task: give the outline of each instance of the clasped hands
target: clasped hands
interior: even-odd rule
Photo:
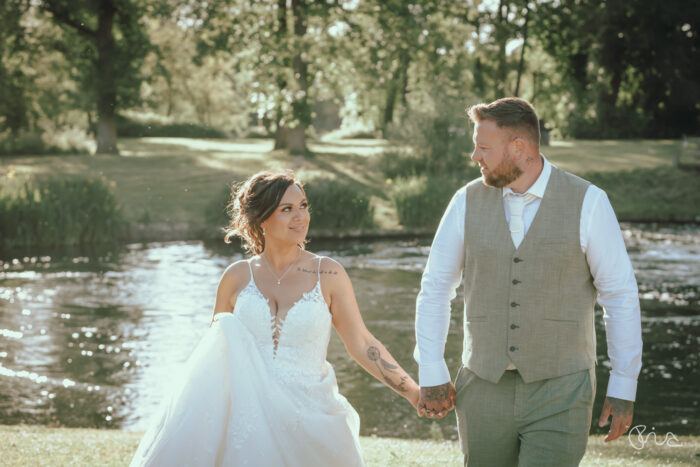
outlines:
[[[453,383],[449,382],[442,385],[430,387],[420,387],[419,399],[416,408],[419,417],[425,416],[429,418],[443,418],[448,412],[454,408],[456,391]]]
[[[420,417],[425,416],[429,418],[443,418],[448,412],[454,408],[456,391],[453,383],[449,382],[439,386],[429,387],[420,387],[419,398],[416,407],[417,412]],[[599,426],[602,427],[606,425],[611,414],[613,419],[610,430],[604,441],[608,442],[616,439],[620,436],[628,431],[632,422],[634,402],[610,397],[606,397],[604,403],[603,409],[599,419]]]

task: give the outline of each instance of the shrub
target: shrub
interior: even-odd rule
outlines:
[[[405,178],[422,175],[426,173],[428,168],[428,159],[415,154],[409,149],[397,150],[399,151],[384,152],[378,159],[379,168],[385,179]]]
[[[343,183],[336,180],[318,178],[306,183],[304,187],[311,206],[311,228],[319,229],[353,228],[370,227],[374,225],[373,219],[374,210],[370,203],[369,196],[365,195],[356,187],[348,183]],[[230,200],[231,187],[227,186],[222,188],[217,198],[210,204],[205,213],[208,224],[213,227],[225,227],[229,221],[226,211],[227,206]]]
[[[115,199],[103,181],[91,179],[78,179],[76,180],[50,180],[27,182],[16,192],[0,196],[0,246],[6,248],[21,246],[47,246],[82,245],[113,242],[127,225]]]
[[[335,179],[320,178],[312,180],[305,184],[305,189],[311,208],[311,228],[329,228],[333,229],[373,227],[374,208],[370,203],[370,198],[357,187],[349,183],[339,181]]]
[[[423,176],[421,177],[412,177],[396,180],[391,190],[390,195],[396,209],[400,224],[408,227],[419,227],[436,228],[449,201],[455,192],[465,181],[455,177],[441,176]]]
[[[222,139],[230,137],[227,133],[217,128],[204,125],[188,123],[168,123],[153,121],[139,121],[122,116],[118,116],[117,123],[117,128],[118,136],[123,137],[169,137],[192,138],[215,138]]]
[[[700,173],[696,171],[684,171],[668,166],[654,168],[638,169],[628,171],[596,172],[586,173],[583,177],[606,192],[618,218],[624,221],[655,221],[696,222],[700,221],[700,190],[696,187],[700,186]]]
[[[27,155],[71,154],[89,154],[88,146],[83,142],[68,141],[66,144],[56,144],[51,141],[47,141],[45,135],[34,132],[30,132],[17,135],[0,135],[0,156]]]
[[[435,99],[434,108],[426,110],[415,110],[408,113],[402,118],[400,124],[391,126],[387,132],[387,138],[394,144],[401,147],[410,147],[414,156],[423,159],[424,173],[434,175],[447,175],[467,167],[469,160],[469,155],[473,148],[473,144],[469,127],[469,122],[464,112],[463,104],[458,100],[443,97]]]

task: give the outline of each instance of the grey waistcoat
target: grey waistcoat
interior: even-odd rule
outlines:
[[[580,244],[580,213],[588,182],[552,166],[552,172],[538,211],[519,248],[515,249],[505,215],[502,189],[485,186],[480,178],[467,184],[465,230],[464,292],[465,296],[463,364],[481,378],[497,383],[511,360],[516,365],[524,381],[529,382],[568,374],[593,367],[596,361],[594,319],[595,290],[591,274]]]

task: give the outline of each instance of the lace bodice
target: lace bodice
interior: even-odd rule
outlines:
[[[157,418],[142,440],[130,467],[162,465],[311,466],[364,467],[359,440],[359,415],[339,392],[333,367],[325,361],[332,323],[331,315],[322,293],[320,279],[278,319],[274,317],[268,300],[257,286],[251,270],[251,278],[237,298],[233,313],[219,313],[185,364],[180,378],[171,385],[172,393],[166,398]]]
[[[269,301],[257,287],[251,270],[250,279],[247,285],[239,294],[233,311],[254,336],[260,352],[267,361],[274,374],[282,378],[292,378],[307,377],[315,379],[323,376],[327,373],[326,354],[330,337],[332,320],[331,315],[321,290],[320,276],[313,288],[304,294],[294,303],[281,320],[277,321],[270,311]]]

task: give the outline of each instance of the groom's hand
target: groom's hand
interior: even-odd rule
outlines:
[[[443,418],[448,412],[454,408],[456,391],[452,381],[439,386],[425,387],[420,387],[420,396],[417,407],[418,416],[426,416],[429,418]]]
[[[633,415],[634,402],[611,397],[606,397],[602,411],[599,420],[599,426],[602,427],[606,425],[611,414],[613,418],[610,429],[604,440],[606,442],[613,441],[628,431],[632,423]]]

